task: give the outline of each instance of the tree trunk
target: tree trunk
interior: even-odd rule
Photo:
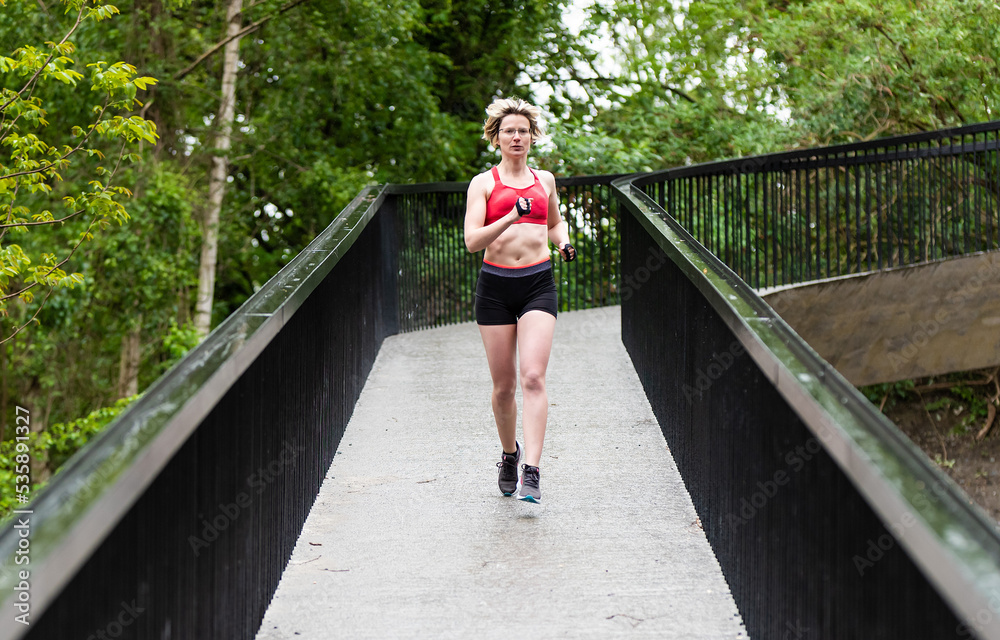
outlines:
[[[196,303],[195,326],[202,338],[207,335],[211,327],[211,321],[217,260],[219,220],[228,173],[228,152],[231,146],[231,135],[235,114],[235,90],[239,42],[240,38],[234,37],[225,45],[220,105],[216,120],[216,130],[209,187],[209,201],[203,222],[203,237],[200,266],[198,298]],[[227,36],[231,37],[240,31],[241,23],[242,0],[229,0],[227,10]]]
[[[123,335],[117,396],[119,399],[136,395],[138,391],[138,379],[141,349],[141,314],[137,326]]]

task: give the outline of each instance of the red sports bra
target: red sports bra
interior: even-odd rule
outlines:
[[[535,180],[533,185],[523,188],[515,188],[504,185],[501,181],[497,167],[493,166],[492,171],[495,182],[493,190],[487,202],[485,225],[491,224],[511,211],[514,207],[517,199],[521,197],[531,199],[531,211],[519,219],[515,224],[526,222],[541,224],[547,224],[548,214],[548,197],[534,170],[531,170]]]

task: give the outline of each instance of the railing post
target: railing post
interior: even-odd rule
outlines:
[[[397,195],[388,193],[374,221],[379,225],[381,240],[381,256],[383,308],[383,319],[386,335],[394,335],[400,332],[400,309],[399,298],[400,284],[399,280],[400,264],[399,260],[401,224],[398,218]]]

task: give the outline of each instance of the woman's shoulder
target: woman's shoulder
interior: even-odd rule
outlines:
[[[532,169],[532,170],[543,184],[546,184],[553,187],[555,186],[555,179],[554,174],[549,171],[541,169]]]
[[[469,187],[471,191],[473,189],[486,190],[492,189],[495,181],[490,169],[474,176],[470,182]]]

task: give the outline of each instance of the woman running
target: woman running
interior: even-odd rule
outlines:
[[[577,253],[569,242],[567,227],[560,214],[555,180],[551,172],[530,170],[526,161],[532,145],[544,135],[544,125],[538,108],[520,99],[496,99],[486,110],[488,117],[484,126],[484,138],[501,151],[501,162],[490,170],[473,177],[468,190],[464,232],[467,249],[473,253],[486,249],[477,284],[475,309],[493,383],[492,406],[502,449],[498,481],[500,491],[507,497],[517,492],[520,500],[540,502],[539,467],[546,427],[548,402],[545,381],[558,307],[548,242],[552,241],[565,261],[574,261]],[[516,440],[517,407],[515,397],[519,364],[523,402],[522,424],[524,448]],[[523,458],[522,476],[519,484],[517,465]]]

